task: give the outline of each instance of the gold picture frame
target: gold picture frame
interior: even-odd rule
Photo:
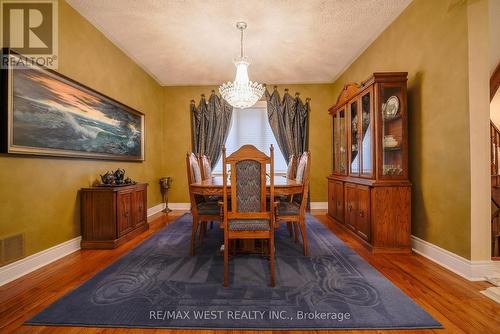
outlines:
[[[34,64],[27,58],[8,49],[3,49],[2,56],[1,83],[1,109],[0,124],[2,128],[1,143],[3,153],[16,154],[130,161],[145,161],[145,115],[138,111],[48,68]]]

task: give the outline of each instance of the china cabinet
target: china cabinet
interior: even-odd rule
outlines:
[[[408,178],[408,118],[406,94],[407,72],[392,72],[390,73],[375,73],[361,84],[351,83],[345,85],[335,104],[328,110],[332,117],[333,133],[332,143],[333,153],[333,172],[328,178],[328,215],[335,221],[360,238],[374,252],[410,252],[411,216],[411,184]]]

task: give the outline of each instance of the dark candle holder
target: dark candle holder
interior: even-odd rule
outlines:
[[[171,177],[164,177],[159,179],[161,193],[162,195],[163,201],[165,204],[165,208],[163,211],[164,213],[168,213],[172,211],[168,206],[168,191],[170,188],[173,181]]]

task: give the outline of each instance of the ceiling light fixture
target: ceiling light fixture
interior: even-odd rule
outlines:
[[[237,22],[236,27],[241,31],[241,39],[240,56],[233,61],[236,67],[236,76],[234,81],[222,84],[219,88],[220,93],[225,100],[235,108],[247,108],[253,106],[263,95],[265,88],[263,85],[249,80],[248,69],[249,63],[243,52],[243,31],[248,25],[244,22]]]

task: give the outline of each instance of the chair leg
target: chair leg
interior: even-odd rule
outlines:
[[[298,242],[298,234],[299,232],[298,223],[296,222],[293,223],[294,227],[294,241],[297,242]]]
[[[202,240],[204,237],[206,233],[207,222],[203,221],[202,221],[200,225],[199,240]]]
[[[195,219],[193,216],[192,231],[190,247],[190,255],[193,256],[195,255],[195,249],[196,235],[198,228],[198,219]]]
[[[287,222],[287,225],[290,237],[293,237],[293,227],[291,222]]]
[[[275,253],[274,236],[274,232],[273,232],[269,241],[270,262],[270,266],[271,282],[270,286],[273,287],[275,286]]]
[[[210,229],[213,229],[214,223],[212,220],[210,223]]]
[[[303,250],[304,256],[307,256],[308,254],[308,249],[307,234],[306,229],[305,220],[303,220],[299,223],[303,244]]]
[[[228,285],[228,264],[229,248],[229,244],[227,236],[225,236],[224,239],[224,287],[227,287]]]

